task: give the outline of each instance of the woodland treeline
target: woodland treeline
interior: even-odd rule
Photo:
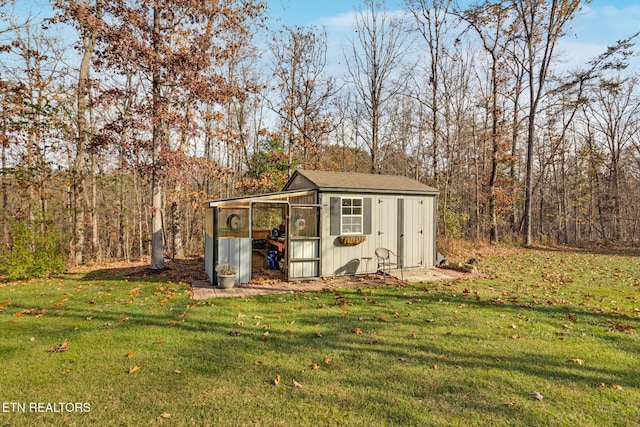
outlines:
[[[51,12],[30,17],[20,12],[21,1],[0,0],[0,39],[1,243],[4,264],[16,264],[38,252],[70,264],[150,257],[152,268],[164,268],[164,258],[202,254],[202,201],[279,190],[295,168],[402,174],[440,189],[438,224],[440,236],[515,241],[527,244],[544,241],[573,245],[595,242],[637,243],[640,238],[640,87],[633,67],[635,34],[616,42],[584,64],[567,65],[568,56],[558,47],[587,0],[487,0],[461,6],[450,0],[405,0],[402,11],[389,11],[383,3],[367,0],[354,12],[354,25],[337,68],[328,56],[328,36],[322,27],[285,27],[270,18],[267,5],[257,0],[51,0]]]

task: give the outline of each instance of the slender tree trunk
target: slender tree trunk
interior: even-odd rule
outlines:
[[[95,155],[93,152],[90,157],[90,167],[91,175],[90,179],[91,191],[90,209],[91,229],[91,249],[93,258],[96,262],[102,260],[101,247],[99,237],[99,215],[97,197],[98,199],[97,190],[97,185],[95,165]]]
[[[145,219],[144,212],[141,190],[139,187],[138,173],[134,171],[133,176],[133,187],[136,201],[137,211],[137,229],[138,257],[141,258],[144,256],[144,246],[143,237],[145,234],[145,230],[143,229],[144,219]]]
[[[561,165],[561,204],[562,226],[562,242],[566,245],[570,244],[569,227],[569,213],[568,198],[569,200],[568,190],[566,156],[565,140],[563,138],[562,142]]]
[[[164,269],[163,224],[162,218],[163,202],[163,187],[160,174],[160,160],[162,153],[162,146],[164,142],[164,110],[161,89],[161,77],[158,65],[154,65],[154,69],[152,79],[153,125],[152,172],[151,187],[152,197],[152,212],[151,260],[150,269]],[[160,15],[159,6],[156,2],[154,6],[153,17],[154,31],[153,47],[154,51],[158,52],[160,48],[158,44],[160,33]]]
[[[173,259],[184,259],[184,250],[182,236],[182,232],[180,206],[175,200],[171,205],[172,225],[172,237]]]
[[[119,198],[118,225],[118,257],[122,259],[129,259],[128,248],[128,240],[126,236],[127,231],[126,216],[126,207],[125,184],[125,175],[121,172],[119,175]]]
[[[489,184],[489,201],[490,229],[490,243],[498,243],[497,207],[496,206],[496,185],[498,174],[499,141],[498,128],[498,96],[497,59],[492,51],[492,66],[491,70],[492,88],[491,117],[491,133],[492,145],[491,166]]]
[[[85,190],[85,164],[86,148],[89,142],[89,134],[87,116],[90,106],[90,67],[97,40],[97,28],[93,28],[88,35],[83,38],[83,53],[81,61],[78,78],[77,101],[77,137],[76,152],[72,172],[72,185],[73,239],[74,240],[72,258],[75,265],[83,264],[85,252],[85,224],[86,208],[83,202],[83,194]],[[96,10],[96,16],[98,20],[102,19],[102,0],[96,0],[95,4]]]
[[[6,149],[8,144],[6,127],[6,123],[3,122],[2,142],[1,151],[1,166],[2,173],[0,173],[0,186],[2,193],[2,211],[1,215],[2,227],[2,240],[0,244],[4,246],[9,246],[8,208],[9,210],[8,197],[9,186],[4,173],[7,169],[7,160]]]

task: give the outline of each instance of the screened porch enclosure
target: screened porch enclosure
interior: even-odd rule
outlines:
[[[205,241],[205,269],[212,283],[216,281],[216,265],[231,264],[237,268],[236,283],[247,283],[253,279],[263,276],[273,279],[294,280],[318,278],[320,270],[320,222],[319,206],[316,202],[318,194],[313,191],[295,192],[230,199],[210,202],[206,208]]]

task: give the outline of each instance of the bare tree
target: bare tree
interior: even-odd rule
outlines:
[[[528,108],[526,156],[526,168],[523,228],[524,244],[529,245],[533,243],[532,224],[533,173],[534,150],[536,139],[536,123],[537,113],[542,99],[546,92],[546,85],[555,56],[558,41],[565,33],[566,28],[569,22],[581,8],[584,0],[512,0],[513,7],[522,33],[521,40],[525,49],[525,56],[521,59],[528,82]]]
[[[488,186],[488,198],[490,222],[490,242],[497,243],[498,239],[498,232],[497,195],[496,188],[499,176],[499,163],[504,157],[503,139],[504,131],[503,113],[500,107],[500,97],[504,90],[505,79],[500,75],[504,60],[504,55],[509,45],[512,34],[509,27],[509,9],[501,2],[491,2],[487,1],[481,5],[469,8],[460,15],[466,21],[479,37],[483,47],[490,59],[489,97],[487,101],[490,120],[491,162]]]
[[[426,55],[422,56],[423,60],[428,61],[427,66],[426,87],[431,88],[427,98],[419,97],[422,104],[427,106],[430,114],[432,177],[436,187],[440,179],[440,142],[443,134],[441,122],[441,118],[445,106],[441,99],[442,89],[442,81],[441,60],[443,59],[445,38],[448,30],[451,8],[453,4],[453,0],[405,0],[405,3],[414,19],[417,30],[427,45]]]
[[[395,74],[400,68],[403,56],[407,49],[406,43],[407,37],[403,29],[404,22],[389,15],[383,8],[383,4],[378,3],[374,0],[366,0],[363,8],[358,9],[356,14],[355,39],[351,40],[350,55],[345,55],[348,71],[357,96],[357,102],[362,104],[366,120],[363,124],[366,130],[362,134],[369,151],[371,162],[371,172],[376,173],[380,171],[379,156],[382,121],[386,104],[398,93],[401,86],[394,80]]]
[[[269,44],[273,59],[273,70],[276,81],[277,99],[273,101],[271,108],[277,113],[281,121],[281,131],[289,161],[289,176],[293,171],[295,153],[299,151],[302,167],[317,167],[320,140],[332,130],[328,107],[328,102],[337,90],[334,78],[326,75],[326,61],[327,39],[326,32],[318,30],[312,27],[307,29],[300,27],[284,27]]]
[[[606,154],[606,160],[604,165],[605,186],[600,190],[598,203],[601,211],[602,223],[610,223],[611,234],[607,234],[603,226],[603,237],[620,240],[622,235],[621,226],[621,194],[620,190],[623,173],[621,166],[625,152],[630,147],[640,129],[640,124],[638,120],[640,113],[640,99],[637,94],[637,79],[633,78],[626,80],[619,78],[612,80],[601,79],[599,85],[593,93],[594,98],[592,102],[585,105],[585,120],[595,145],[599,146],[598,150]]]

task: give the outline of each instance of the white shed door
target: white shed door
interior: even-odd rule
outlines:
[[[389,249],[397,254],[398,252],[398,216],[397,199],[391,198],[380,198],[378,201],[378,213],[377,224],[378,228],[377,233],[377,247]]]
[[[403,220],[403,230],[401,231],[403,244],[403,251],[404,265],[408,267],[420,266],[424,266],[425,246],[425,208],[424,201],[413,199],[404,199]]]

